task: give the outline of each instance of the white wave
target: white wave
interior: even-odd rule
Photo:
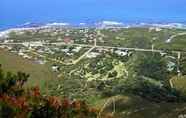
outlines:
[[[122,22],[110,21],[103,21],[102,24],[105,25],[123,25],[123,23]]]
[[[49,23],[45,25],[47,26],[67,26],[71,24],[67,23],[61,23],[53,22],[55,23]]]

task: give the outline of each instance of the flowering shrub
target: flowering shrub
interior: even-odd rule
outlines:
[[[61,100],[60,98],[53,96],[42,96],[40,92],[39,87],[36,87],[25,90],[23,86],[27,79],[28,79],[29,75],[20,72],[15,75],[16,74],[9,73],[5,74],[0,67],[0,112],[1,118],[97,118],[98,114],[98,110],[94,108],[90,108],[85,102],[86,101],[81,101],[77,100],[73,101],[70,100],[65,98]]]

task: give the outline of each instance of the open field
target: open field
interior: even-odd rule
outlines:
[[[186,76],[182,76],[184,77],[174,77],[172,80],[174,87],[185,94],[186,94]]]
[[[24,59],[20,57],[15,54],[10,53],[4,50],[0,50],[0,64],[2,64],[2,68],[7,71],[16,72],[20,71],[23,72],[30,74],[30,77],[26,85],[29,86],[37,86],[37,85],[41,87],[41,90],[44,90],[46,86],[46,81],[50,80],[51,79],[55,79],[55,75],[51,70],[48,65],[40,65],[30,60]]]

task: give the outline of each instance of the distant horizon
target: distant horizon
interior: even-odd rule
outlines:
[[[92,20],[78,21],[80,22],[76,21],[72,22],[68,21],[45,21],[41,22],[43,21],[29,22],[30,21],[26,22],[25,22],[17,24],[7,24],[3,26],[0,25],[0,30],[12,28],[20,27],[24,25],[35,23],[36,24],[43,24],[43,25],[51,23],[69,23],[69,25],[77,25],[83,23],[88,24],[86,25],[91,24],[92,24],[100,22],[105,21],[117,22],[125,24],[132,24],[145,23],[154,24],[152,23],[156,24],[154,23],[160,24],[175,23],[181,23],[186,24],[186,20],[178,21],[180,20],[151,20],[153,19],[147,20],[127,20],[123,21],[119,20],[113,20],[105,19],[103,20],[94,20],[90,21]]]
[[[158,0],[154,1],[144,0],[114,0],[116,1],[110,0],[75,0],[77,1],[71,0],[15,0],[0,0],[0,29],[4,28],[15,27],[23,24],[27,22],[39,23],[56,22],[67,22],[71,23],[92,22],[107,20],[111,21],[124,22],[182,22],[186,22],[186,0]]]

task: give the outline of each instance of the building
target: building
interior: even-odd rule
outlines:
[[[128,52],[126,51],[116,50],[115,53],[120,56],[124,56],[128,55]]]
[[[66,37],[65,39],[64,37],[64,42],[68,44],[69,43],[73,43],[73,42],[70,37]]]
[[[52,71],[57,72],[60,70],[60,67],[56,65],[52,65]]]

